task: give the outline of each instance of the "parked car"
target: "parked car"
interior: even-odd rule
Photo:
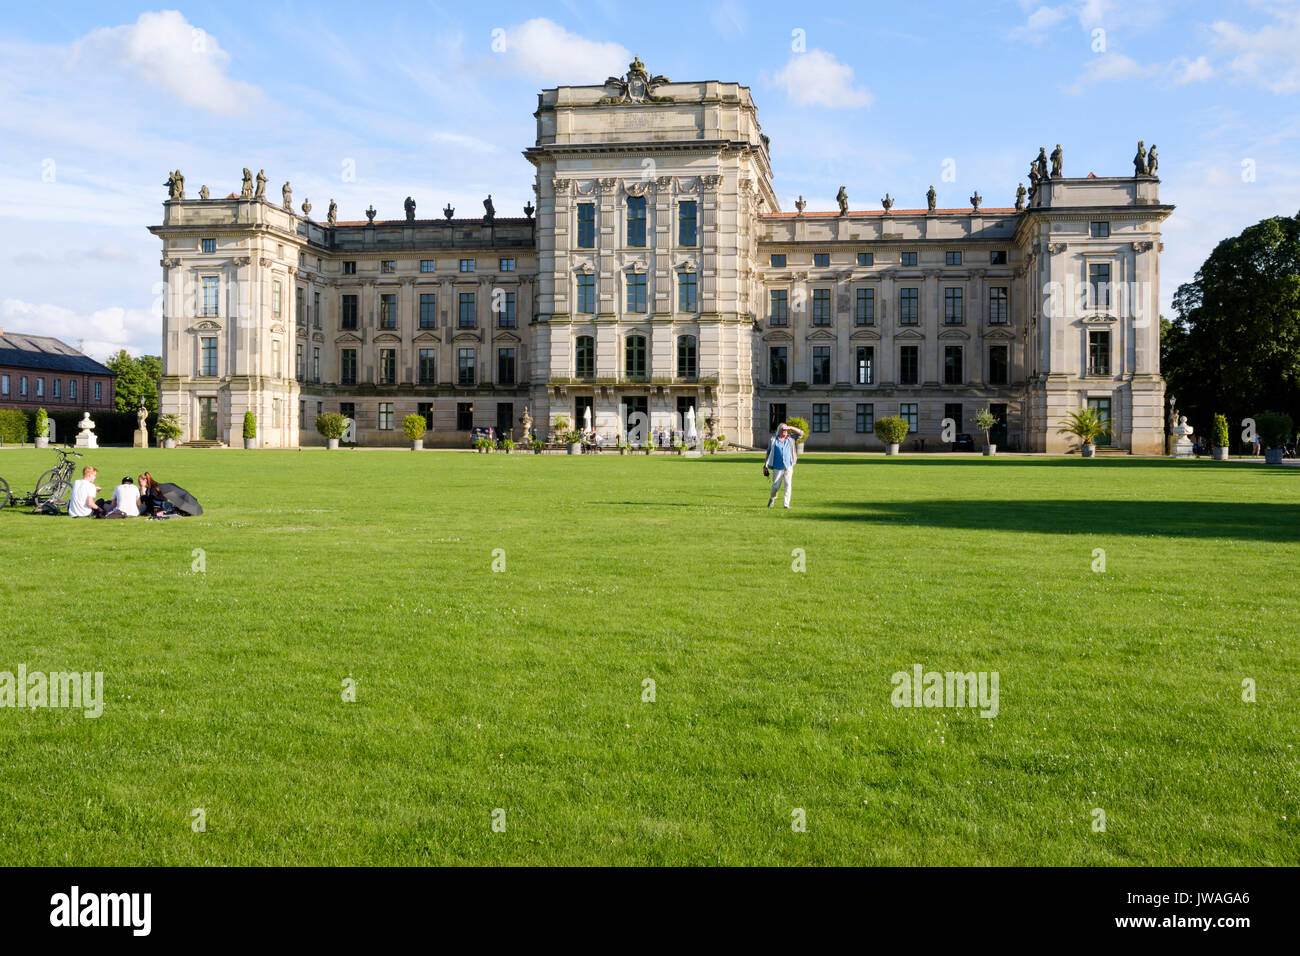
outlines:
[[[954,451],[963,452],[975,452],[975,447],[972,436],[967,433],[958,433],[952,446]]]

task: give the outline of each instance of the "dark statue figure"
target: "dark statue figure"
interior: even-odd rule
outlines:
[[[524,210],[526,218],[531,220],[536,210],[531,201],[530,201],[525,204]]]
[[[1036,164],[1031,164],[1028,174],[1028,178],[1030,182],[1030,187],[1029,191],[1031,196],[1036,190],[1039,183],[1039,176]]]
[[[926,193],[927,203],[927,208],[928,212],[935,212],[937,204],[937,194],[932,184]]]
[[[887,192],[885,197],[880,200],[886,216],[890,214],[895,201],[893,199]]]
[[[416,203],[412,197],[408,196],[405,200],[404,205],[406,220],[409,222],[415,220],[416,207]]]
[[[367,219],[369,225],[373,225],[377,212],[373,206],[371,203],[366,212]]]
[[[1139,141],[1136,153],[1133,160],[1135,177],[1147,175],[1147,159],[1146,152],[1143,141]]]
[[[1022,182],[1018,187],[1016,193],[1015,209],[1019,212],[1025,209],[1026,190]]]
[[[253,198],[253,185],[252,174],[246,166],[243,170],[243,175],[240,198],[245,200]]]
[[[1158,166],[1157,147],[1154,142],[1147,153],[1147,174],[1153,176],[1156,174]],[[182,185],[182,194],[183,192],[183,183]]]
[[[1035,167],[1038,173],[1040,182],[1049,178],[1048,162],[1045,147],[1040,147],[1039,153],[1035,161]]]
[[[168,173],[170,174],[166,183],[169,190],[169,200],[184,200],[184,177],[179,169]]]
[[[1058,178],[1062,177],[1062,165],[1063,157],[1061,145],[1058,143],[1050,156],[1051,162],[1051,178]]]
[[[495,210],[490,193],[483,202],[485,212],[483,218],[485,223],[493,223],[495,216]]]
[[[976,189],[969,200],[973,211],[977,211],[982,202],[982,198]]]
[[[265,190],[267,179],[262,169],[259,169],[256,179],[256,190],[253,198],[263,200],[265,200]]]
[[[337,219],[337,204],[332,198],[329,203],[327,218],[327,222],[330,227],[335,226]]]
[[[454,217],[455,209],[449,202],[443,209],[444,216],[449,222]]]
[[[836,197],[839,207],[840,215],[847,215],[849,210],[846,188],[842,185],[839,189]]]

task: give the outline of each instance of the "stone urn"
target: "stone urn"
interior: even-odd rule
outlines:
[[[49,440],[48,436],[36,436],[34,439],[35,448],[40,449],[48,448]]]
[[[582,446],[580,442],[572,442],[567,444],[567,453],[570,455],[576,455],[581,453]]]
[[[1081,456],[1085,458],[1093,457],[1095,453],[1095,444],[1088,442],[1090,443],[1083,443],[1081,447]]]
[[[170,438],[166,438],[163,440],[162,447],[165,449],[171,449],[176,447],[176,443],[175,439]]]
[[[1212,459],[1218,461],[1224,461],[1228,460],[1229,454],[1229,449],[1226,447],[1213,446],[1212,449]]]
[[[885,450],[887,455],[899,455],[900,443],[888,443]]]
[[[423,450],[423,439],[413,439],[411,443],[411,451],[418,451]]]
[[[796,453],[801,456],[804,452],[805,446],[805,441],[798,441],[796,444]]]
[[[252,450],[257,448],[257,438],[245,438],[243,441],[244,450]]]
[[[997,444],[987,444],[983,452],[984,456],[991,457],[996,455],[997,449]]]
[[[327,438],[327,450],[337,450],[339,446],[339,439],[335,438]]]

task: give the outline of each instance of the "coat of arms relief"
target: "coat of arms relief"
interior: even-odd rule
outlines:
[[[656,88],[671,82],[666,76],[660,75],[651,76],[647,72],[644,64],[637,56],[629,65],[628,73],[623,77],[610,76],[604,85],[617,91],[617,95],[602,97],[599,102],[603,105],[612,104],[661,102],[672,102],[673,97],[661,96],[655,93]]]

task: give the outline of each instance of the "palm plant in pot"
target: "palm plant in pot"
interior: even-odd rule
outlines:
[[[341,414],[332,412],[319,415],[316,419],[316,430],[326,439],[328,450],[336,450],[339,446],[339,441],[345,433],[347,428],[347,418]]]
[[[411,442],[411,450],[416,451],[423,449],[423,437],[427,430],[427,421],[424,415],[413,413],[404,417],[402,424],[404,434]]]
[[[252,449],[256,448],[256,438],[257,436],[255,414],[250,410],[245,412],[243,423],[243,437],[245,449]]]
[[[991,443],[990,432],[997,424],[997,417],[986,407],[975,415],[973,420],[975,425],[983,432],[985,439],[984,455],[989,456],[995,455],[997,446]]]
[[[1061,420],[1058,434],[1074,436],[1079,440],[1082,457],[1094,457],[1096,440],[1110,434],[1110,423],[1101,416],[1097,408],[1090,406],[1070,413],[1068,418]]]
[[[44,448],[48,447],[49,439],[49,427],[47,411],[43,408],[38,408],[35,414],[34,429],[34,442],[36,448]]]
[[[904,440],[910,429],[909,423],[900,417],[894,416],[888,416],[876,420],[874,427],[875,435],[886,445],[886,455],[897,455],[902,441]]]
[[[1281,464],[1283,459],[1283,447],[1293,434],[1293,420],[1288,414],[1271,411],[1263,411],[1254,416],[1256,429],[1265,451],[1265,461],[1269,464]]]
[[[160,416],[155,427],[155,433],[162,441],[162,448],[174,448],[177,440],[181,437],[183,430],[177,416],[173,414],[165,414]]]
[[[564,441],[567,446],[567,453],[570,455],[580,454],[582,449],[582,435],[579,431],[570,430],[565,433],[564,437]]]
[[[1226,417],[1221,414],[1216,414],[1213,421],[1212,432],[1212,459],[1223,461],[1228,459],[1230,436],[1228,423]]]

